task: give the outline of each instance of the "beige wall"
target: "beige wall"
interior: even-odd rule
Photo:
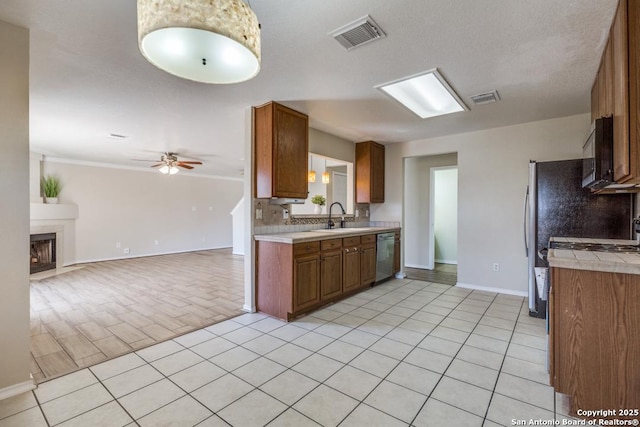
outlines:
[[[70,203],[78,205],[79,217],[76,223],[76,262],[81,262],[226,247],[232,247],[232,217],[230,213],[242,197],[243,181],[191,176],[180,174],[170,176],[151,171],[144,171],[45,161],[43,169],[45,174],[54,174],[59,176],[63,187],[59,197],[60,203]],[[130,249],[130,255],[123,254],[125,247]]]
[[[0,135],[3,163],[0,173],[0,192],[3,196],[0,211],[3,243],[0,247],[1,294],[0,305],[0,399],[16,394],[32,387],[29,370],[30,327],[29,322],[29,251],[28,247],[29,235],[29,87],[29,31],[0,21],[0,100]]]
[[[371,205],[372,221],[403,221],[403,158],[457,152],[458,156],[459,207],[458,230],[458,283],[464,284],[525,295],[527,284],[527,261],[523,244],[523,200],[528,178],[528,160],[548,161],[581,157],[582,144],[589,127],[590,115],[584,114],[568,117],[462,134],[386,146],[386,163],[385,204]],[[500,263],[500,272],[493,272],[491,265],[496,262]]]
[[[309,152],[320,155],[354,163],[355,161],[355,147],[353,142],[309,127]]]

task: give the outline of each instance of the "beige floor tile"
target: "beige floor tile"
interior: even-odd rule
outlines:
[[[163,376],[155,369],[149,365],[145,365],[138,367],[110,378],[102,382],[105,387],[109,390],[114,397],[119,398],[163,379]]]
[[[36,357],[35,359],[45,377],[51,377],[64,372],[70,372],[75,370],[79,367],[69,356],[66,352],[62,351],[45,355],[41,357]]]
[[[61,427],[82,427],[91,426],[95,427],[100,426],[123,426],[127,425],[133,421],[131,417],[114,401],[112,401],[64,422],[58,425]]]
[[[119,338],[126,343],[130,345],[133,343],[150,338],[139,330],[127,323],[122,322],[122,323],[107,327],[108,330]]]
[[[299,363],[292,367],[293,370],[320,382],[324,381],[344,366],[344,364],[335,360],[329,358],[316,353],[310,356]]]
[[[423,427],[451,425],[470,427],[479,427],[483,426],[483,418],[442,402],[435,399],[429,399],[420,412],[413,423],[417,427]]]
[[[431,395],[431,397],[443,402],[479,416],[484,417],[490,402],[492,394],[491,391],[457,380],[449,378],[445,376],[440,381]]]
[[[387,381],[382,381],[364,401],[364,403],[370,406],[405,422],[410,423],[418,413],[428,397],[421,394]]]
[[[236,347],[229,350],[209,359],[212,362],[218,366],[228,371],[232,371],[258,358],[259,355],[241,347]]]
[[[36,390],[34,391],[41,405],[42,404],[62,396],[87,387],[98,382],[98,380],[89,369],[84,369],[41,384],[40,384]]]
[[[15,414],[37,406],[37,402],[32,392],[27,392],[11,397],[0,400],[0,419],[8,417]]]
[[[525,420],[533,419],[550,420],[554,419],[554,413],[527,403],[498,394],[493,394],[487,415],[487,419],[505,426],[513,425],[511,420],[527,419]]]
[[[62,338],[59,338],[58,341],[64,349],[74,360],[78,360],[100,353],[100,350],[94,345],[84,336],[80,334],[76,334]]]
[[[225,370],[208,361],[204,361],[195,365],[180,371],[169,377],[172,381],[187,392],[191,392],[221,377],[227,373]]]
[[[189,350],[183,350],[156,360],[150,364],[165,376],[169,376],[182,370],[204,361],[202,357]]]
[[[441,375],[429,370],[403,362],[401,362],[385,379],[389,381],[427,396],[430,394],[440,379]]]
[[[360,401],[361,401],[381,382],[381,378],[350,366],[345,366],[329,378],[324,384]]]
[[[242,380],[230,374],[228,374],[198,389],[191,395],[212,411],[217,412],[228,405],[251,391],[254,387]]]
[[[554,410],[554,401],[555,397],[553,388],[539,383],[505,373],[501,373],[495,388],[495,392],[503,395],[512,398],[552,411]]]
[[[259,390],[254,390],[228,406],[218,413],[219,416],[233,426],[253,427],[260,427],[265,425],[282,413],[287,409],[287,406],[270,396]]]
[[[129,352],[133,350],[133,348],[115,336],[110,336],[92,342],[93,344],[100,349],[100,351],[108,357],[113,357]]]
[[[124,396],[118,399],[120,403],[134,419],[138,419],[172,402],[185,395],[185,392],[179,388],[167,379],[163,379]]]
[[[32,336],[31,341],[31,352],[35,358],[59,352],[63,350],[62,348],[51,334],[47,333],[43,334]]]
[[[175,401],[168,404],[136,421],[143,427],[170,426],[194,426],[212,415],[212,412],[198,402],[190,396],[185,396]]]
[[[49,423],[53,425],[63,422],[83,413],[92,410],[114,399],[101,384],[94,384],[89,386],[64,395],[60,397],[43,404],[41,407]]]
[[[35,408],[28,409],[24,411],[0,420],[0,426],[3,427],[49,427],[43,416],[41,410],[37,407],[33,407]]]
[[[293,408],[315,421],[324,426],[336,426],[358,405],[358,401],[326,386],[322,385],[315,389],[294,405]],[[331,408],[330,412],[326,408]]]
[[[283,372],[286,368],[283,366],[263,357],[261,357],[233,371],[233,374],[256,387],[258,387]]]
[[[97,365],[91,367],[90,369],[96,377],[103,381],[107,379],[141,366],[145,364],[145,360],[133,353],[122,356],[118,357]]]
[[[267,425],[270,427],[317,427],[321,425],[297,411],[293,409],[288,409],[274,420]]]
[[[76,325],[78,330],[90,340],[95,341],[114,335],[111,332],[94,321]]]

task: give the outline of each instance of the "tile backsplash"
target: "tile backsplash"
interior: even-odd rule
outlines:
[[[290,211],[291,205],[274,205],[270,204],[270,199],[253,199],[253,213],[260,209],[262,213],[262,219],[255,219],[254,228],[254,234],[265,234],[306,231],[315,229],[322,228],[326,225],[328,218],[327,214],[316,216],[309,215],[299,216],[290,216],[285,220],[282,212],[286,209]],[[355,218],[353,214],[344,216],[347,227],[386,226],[399,226],[398,222],[388,223],[383,223],[371,222],[362,214],[370,210],[369,204],[356,204],[355,207],[361,214],[359,218]],[[335,215],[338,221],[342,215]]]
[[[271,205],[269,199],[253,199],[253,211],[255,214],[256,210],[262,210],[262,219],[255,219],[254,228],[254,234],[266,234],[307,231],[325,227],[328,219],[327,214],[316,216],[309,215],[299,216],[290,216],[285,220],[282,212],[286,209],[290,211],[291,205]],[[345,215],[346,228],[355,227],[367,227],[371,226],[392,227],[399,227],[399,222],[374,222],[368,221],[368,217],[361,216],[357,218],[352,215]],[[369,210],[369,204],[356,204],[354,208],[363,213]],[[342,215],[337,215],[337,224]]]

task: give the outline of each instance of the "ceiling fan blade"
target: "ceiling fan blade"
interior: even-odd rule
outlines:
[[[151,167],[159,167],[165,164],[166,163],[159,163],[155,164],[150,166]]]
[[[179,161],[179,163],[186,164],[198,165],[202,165],[203,163],[199,161]]]
[[[183,168],[188,169],[194,169],[194,167],[192,166],[187,165],[182,163],[183,162],[178,162],[176,165]]]
[[[146,162],[157,162],[157,160],[141,159],[130,159],[131,161]]]

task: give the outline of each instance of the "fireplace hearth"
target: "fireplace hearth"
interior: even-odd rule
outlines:
[[[30,237],[30,274],[57,268],[56,267],[56,233],[44,233],[42,234],[32,234]]]

